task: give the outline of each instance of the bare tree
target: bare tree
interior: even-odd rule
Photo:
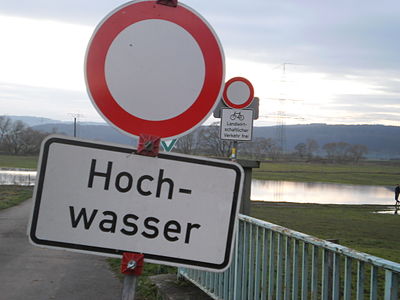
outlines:
[[[5,116],[0,116],[0,143],[1,143],[5,135],[10,131],[12,123],[11,119]]]
[[[14,154],[19,154],[22,152],[23,146],[22,139],[21,141],[22,132],[27,128],[25,124],[21,121],[16,121],[11,124],[10,128],[7,133],[3,136],[2,143],[2,147],[7,153]]]
[[[26,128],[26,129],[22,131],[20,138],[21,144],[22,144],[21,149],[21,154],[35,154],[39,153],[42,140],[49,134],[34,130],[31,128]]]
[[[186,154],[194,154],[194,152],[196,148],[196,140],[195,138],[196,132],[193,132],[191,133],[179,138],[176,143],[175,150],[177,152],[183,153]]]
[[[313,159],[312,158],[318,150],[319,148],[319,146],[316,140],[312,139],[307,139],[306,144],[306,149],[307,155],[309,160]]]
[[[307,145],[304,143],[298,143],[295,147],[296,153],[300,158],[304,158],[306,156],[307,152]]]
[[[198,136],[198,140],[199,150],[207,154],[208,154],[220,157],[228,157],[230,156],[233,143],[232,141],[226,141],[220,139],[219,127],[219,123],[215,122],[209,126],[203,127],[199,130]]]
[[[335,156],[336,147],[336,143],[332,143],[334,142],[330,143],[326,143],[323,147],[324,152],[325,151],[327,155],[326,155],[329,160],[334,160]]]
[[[43,139],[47,134],[34,130],[21,121],[13,121],[7,117],[0,117],[0,150],[6,153],[15,155],[22,154],[34,154],[38,153],[40,149],[40,145]]]
[[[338,142],[334,143],[326,143],[323,147],[327,154],[327,158],[333,161],[352,161],[357,162],[368,152],[368,148],[363,145],[352,145],[348,143],[344,142]]]
[[[351,146],[348,151],[350,157],[352,161],[357,162],[358,162],[362,159],[364,155],[368,153],[368,148],[364,145],[357,144]]]

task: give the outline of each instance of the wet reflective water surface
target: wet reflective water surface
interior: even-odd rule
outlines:
[[[252,180],[252,186],[251,199],[261,201],[286,202],[308,203],[331,204],[366,204],[395,205],[393,187],[373,186],[367,186],[340,184],[324,183],[310,183],[298,182],[276,181]],[[36,171],[16,170],[0,170],[0,184],[7,185],[34,185],[36,177]]]
[[[375,186],[368,186],[326,183],[311,183],[297,182],[275,181],[253,180],[251,198],[253,200],[281,202],[313,203],[328,204],[364,204],[393,205],[395,204],[393,187]]]
[[[0,170],[0,184],[3,185],[34,185],[35,183],[36,175],[37,171],[16,170]]]

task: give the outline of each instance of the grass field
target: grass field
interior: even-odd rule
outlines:
[[[296,181],[305,182],[326,182],[350,184],[369,185],[377,185],[392,186],[400,182],[400,162],[381,161],[379,162],[365,162],[358,164],[337,164],[290,162],[266,162],[262,163],[260,168],[253,170],[253,178],[257,179],[268,180]]]
[[[29,186],[24,186],[4,185],[0,185],[0,210],[3,209],[16,205],[17,205],[23,201],[32,197],[33,187]]]
[[[389,207],[380,205],[329,205],[288,203],[263,202],[253,202],[251,215],[257,218],[323,239],[338,239],[340,244],[351,248],[400,263],[400,215],[374,213],[378,211],[386,210]]]
[[[35,169],[37,168],[38,156],[25,156],[5,155],[0,155],[0,168],[18,168]]]

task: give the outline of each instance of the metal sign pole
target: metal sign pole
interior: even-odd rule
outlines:
[[[238,141],[236,140],[234,140],[231,154],[231,160],[236,160],[237,158],[237,153]]]
[[[124,275],[124,279],[122,293],[122,300],[134,300],[135,298],[137,282],[138,278],[141,274],[143,269],[144,263],[144,255],[139,253],[133,253],[125,252],[121,261],[121,271]]]
[[[122,300],[134,300],[135,298],[136,289],[138,277],[142,272],[144,263],[144,255],[136,253],[124,253],[121,262],[121,271],[124,275],[124,279],[122,293]],[[156,157],[159,153],[160,141],[160,137],[144,134],[139,135],[139,141],[138,145],[137,154],[152,157]]]
[[[122,293],[122,300],[134,300],[135,298],[135,296],[137,281],[138,276],[134,275],[124,275],[124,279]]]

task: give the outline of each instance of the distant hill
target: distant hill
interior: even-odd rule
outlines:
[[[299,143],[304,142],[308,139],[313,139],[317,141],[320,147],[320,155],[326,155],[322,149],[324,144],[332,142],[346,142],[352,144],[361,144],[367,146],[369,150],[368,157],[385,159],[394,158],[400,158],[400,143],[397,138],[400,137],[400,127],[393,126],[373,125],[337,125],[315,124],[309,124],[307,125],[289,125],[285,126],[286,146],[286,151],[294,151],[294,147]],[[121,144],[136,145],[136,139],[129,137],[108,125],[87,125],[79,123],[77,127],[77,136],[83,138],[101,141],[112,142]],[[63,133],[73,137],[73,124],[56,123],[33,126],[34,129],[46,132],[54,132]],[[277,134],[277,126],[268,126],[266,127],[255,127],[253,131],[253,137],[276,138]]]
[[[52,119],[40,117],[28,116],[13,116],[7,115],[6,117],[10,118],[11,120],[16,121],[18,120],[23,122],[29,126],[31,127],[34,126],[42,124],[55,123],[59,123],[60,121]]]
[[[87,125],[78,123],[76,129],[76,135],[81,138],[100,141],[111,142],[121,144],[131,145],[136,146],[136,140],[132,137],[130,137],[120,132],[113,127],[106,125]],[[55,123],[53,124],[46,124],[34,126],[32,128],[39,131],[52,133],[52,132],[73,136],[74,132],[74,125],[67,123]]]
[[[368,157],[373,158],[386,158],[400,157],[400,141],[398,140],[400,136],[400,127],[395,126],[373,125],[337,125],[315,124],[309,124],[305,125],[287,125],[284,129],[284,135],[286,138],[286,150],[293,151],[294,147],[299,143],[304,142],[308,139],[316,139],[321,149],[324,144],[332,142],[346,142],[352,144],[361,144],[367,146],[369,150]],[[255,127],[253,133],[255,137],[275,138],[277,135],[277,126],[269,126],[267,127]]]

